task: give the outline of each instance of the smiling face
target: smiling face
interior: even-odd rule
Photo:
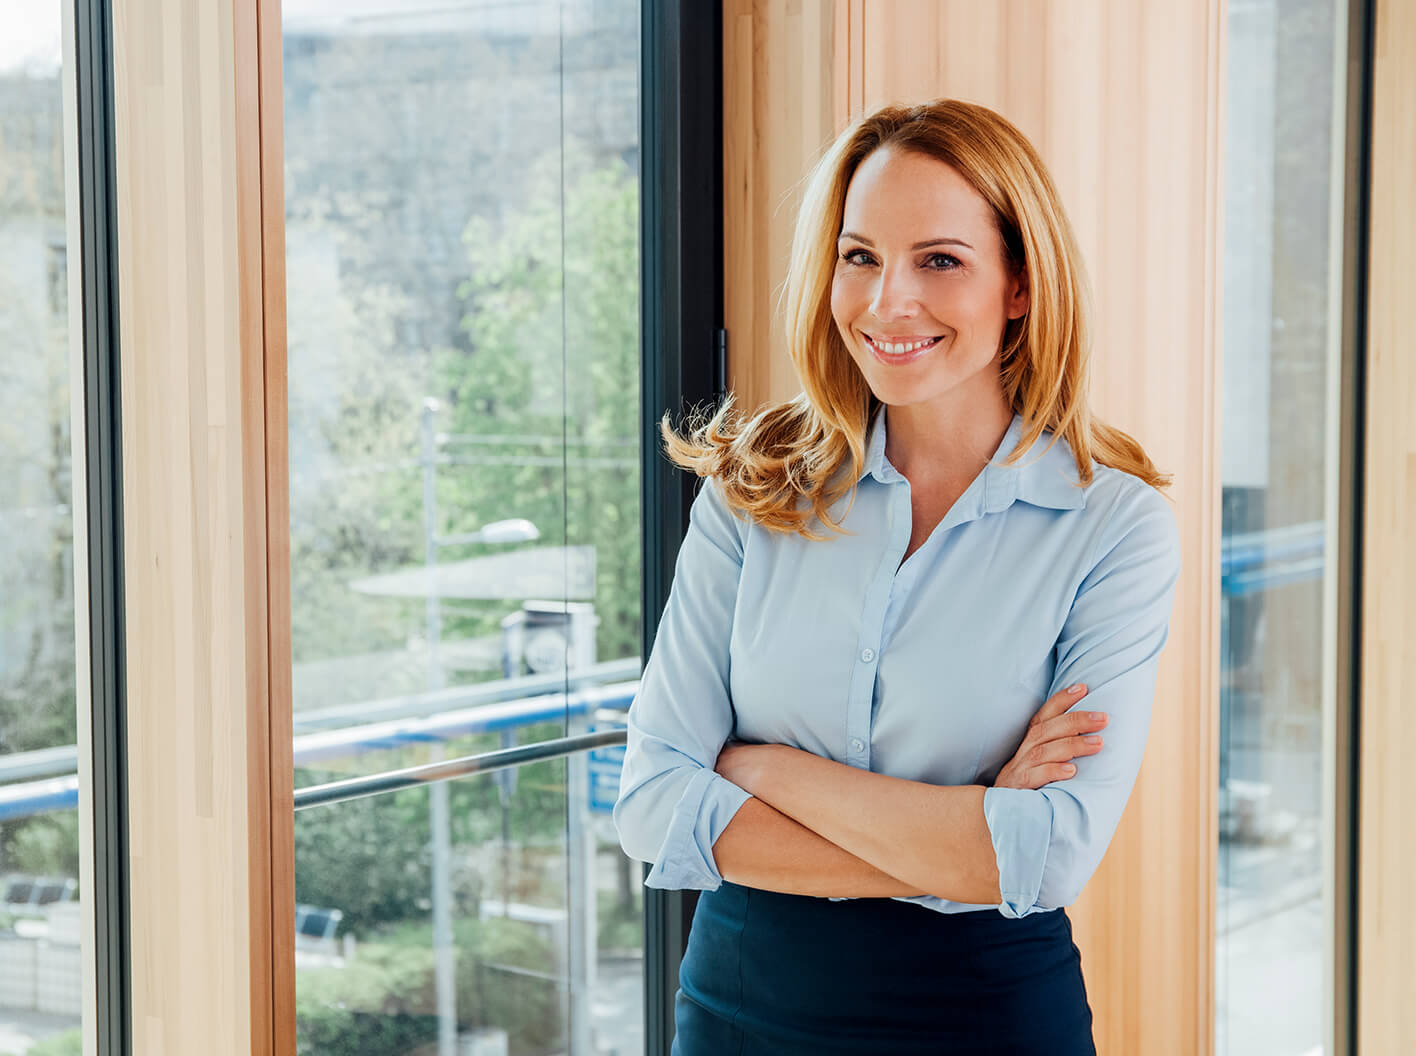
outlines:
[[[848,349],[876,397],[889,406],[930,405],[941,414],[952,414],[982,402],[992,408],[1003,401],[998,358],[1007,321],[1027,313],[1026,277],[1009,269],[991,207],[953,167],[928,156],[887,147],[875,151],[859,165],[848,187],[831,296],[832,315]]]

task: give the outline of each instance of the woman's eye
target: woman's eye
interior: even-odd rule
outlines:
[[[926,258],[925,264],[928,269],[941,271],[950,270],[961,266],[959,260],[950,254],[942,253],[935,253]],[[857,266],[869,266],[875,263],[874,259],[869,252],[862,248],[842,253],[841,258],[846,263]]]

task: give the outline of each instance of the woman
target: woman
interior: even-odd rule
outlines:
[[[877,111],[842,133],[817,166],[804,196],[792,251],[785,303],[789,346],[804,393],[743,423],[727,407],[685,439],[664,428],[670,457],[704,477],[653,651],[629,717],[629,741],[615,818],[626,853],[652,863],[648,886],[701,890],[676,999],[676,1053],[1093,1054],[1091,1013],[1066,911],[1104,856],[1143,757],[1156,672],[1179,567],[1175,521],[1158,489],[1168,483],[1132,438],[1091,418],[1087,403],[1088,299],[1079,253],[1052,182],[1034,149],[1013,125],[983,107],[944,100]]]

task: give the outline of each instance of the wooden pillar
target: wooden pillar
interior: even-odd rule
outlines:
[[[1161,468],[1176,475],[1173,495],[1183,543],[1183,571],[1159,677],[1148,750],[1138,783],[1110,851],[1071,914],[1085,966],[1100,1053],[1193,1055],[1213,1049],[1213,949],[1218,741],[1219,348],[1224,0],[1139,5],[1125,0],[1081,0],[1067,5],[1026,0],[842,0],[815,4],[778,0],[730,0],[725,5],[725,294],[731,381],[747,408],[797,392],[778,321],[768,313],[782,282],[800,181],[822,145],[853,116],[887,102],[954,96],[989,105],[1017,124],[1045,156],[1075,227],[1097,296],[1093,398],[1100,417],[1136,435]],[[818,77],[809,74],[827,53],[833,61]]]
[[[1416,1053],[1416,978],[1409,961],[1416,923],[1410,891],[1416,853],[1411,819],[1416,815],[1416,705],[1409,694],[1416,689],[1416,557],[1409,538],[1416,523],[1416,438],[1410,420],[1416,404],[1416,342],[1410,326],[1410,289],[1416,270],[1416,69],[1416,8],[1403,0],[1377,0],[1372,91],[1366,357],[1362,568],[1358,874],[1357,1038],[1359,1054]]]
[[[122,0],[114,6],[114,35],[123,491],[126,599],[133,1051],[151,1056],[293,1052],[293,903],[289,609],[280,118],[280,17],[275,0]]]

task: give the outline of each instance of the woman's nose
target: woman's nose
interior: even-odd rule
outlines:
[[[917,313],[919,304],[917,287],[908,268],[893,268],[886,266],[879,272],[870,306],[871,313],[880,320],[907,318]]]

